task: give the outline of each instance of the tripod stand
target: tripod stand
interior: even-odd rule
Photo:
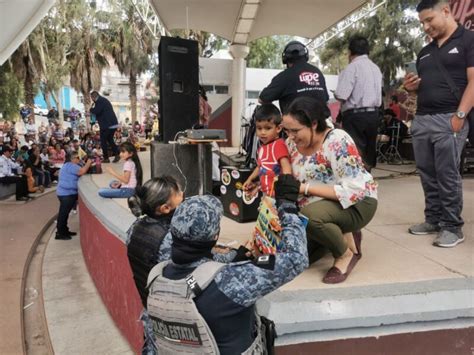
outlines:
[[[400,135],[400,122],[396,122],[393,126],[387,128],[391,130],[390,133],[390,144],[385,153],[385,158],[388,164],[395,164],[398,160],[400,164],[404,164],[403,158],[401,156],[399,152],[398,147]]]

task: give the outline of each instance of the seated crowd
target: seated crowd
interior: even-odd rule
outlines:
[[[65,163],[73,152],[77,152],[82,157],[86,155],[94,161],[101,161],[103,157],[98,127],[93,126],[91,131],[87,131],[83,125],[77,124],[72,127],[64,128],[59,121],[53,119],[48,126],[43,122],[38,126],[35,122],[34,115],[31,114],[25,118],[26,123],[23,132],[17,130],[14,123],[8,121],[0,122],[0,184],[16,184],[16,200],[25,201],[31,199],[30,193],[42,192],[53,184],[57,184],[60,169]],[[130,136],[136,141],[136,136],[128,134],[128,126],[119,131],[127,133],[116,137],[116,142],[119,143],[123,140],[130,140]]]

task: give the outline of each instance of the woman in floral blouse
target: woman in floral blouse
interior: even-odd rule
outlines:
[[[365,170],[362,160],[352,139],[344,130],[332,129],[326,124],[327,110],[326,106],[313,98],[301,97],[293,101],[283,118],[283,126],[288,136],[287,142],[294,176],[301,182],[299,204],[302,214],[309,218],[307,230],[310,264],[322,257],[328,249],[335,258],[334,265],[329,270],[322,281],[326,283],[338,283],[344,281],[361,257],[361,228],[368,224],[373,217],[377,207],[377,185],[371,175]]]

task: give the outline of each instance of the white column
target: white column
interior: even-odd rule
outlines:
[[[232,98],[232,122],[231,143],[233,147],[238,147],[240,143],[240,136],[241,118],[244,113],[246,81],[246,58],[249,52],[249,47],[245,45],[237,44],[230,45],[230,52],[233,58],[232,71],[232,88],[231,92]]]

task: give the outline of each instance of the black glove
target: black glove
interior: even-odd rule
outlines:
[[[237,262],[249,260],[253,260],[254,259],[249,249],[248,249],[244,246],[240,246],[236,251],[238,252],[232,261],[233,262]]]
[[[299,192],[300,182],[290,174],[286,174],[284,175],[280,175],[275,183],[275,192],[276,206],[277,206],[280,218],[282,218],[281,213],[298,213],[298,209],[296,203]]]
[[[296,203],[298,196],[301,183],[291,174],[284,174],[279,176],[277,181],[275,183],[275,198],[277,203],[277,207],[279,207],[279,200],[287,200],[285,201]]]

